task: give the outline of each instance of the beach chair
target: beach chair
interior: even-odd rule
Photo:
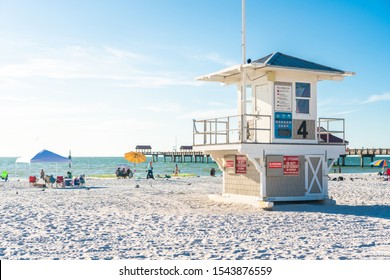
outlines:
[[[37,182],[38,181],[36,176],[29,176],[29,185],[31,186],[35,186]]]
[[[63,183],[64,187],[72,187],[73,185],[73,179],[69,178],[64,178],[64,179]]]
[[[1,180],[4,180],[6,183],[8,180],[8,172],[7,171],[3,171],[1,174]]]
[[[73,185],[76,186],[80,186],[80,181],[79,177],[75,177],[73,181]]]
[[[56,186],[64,187],[64,177],[62,176],[57,176],[56,181]]]
[[[50,175],[49,179],[48,177],[48,182],[47,182],[52,188],[53,186],[56,181],[56,180],[53,175]]]
[[[44,180],[46,184],[50,184],[50,176],[48,175],[47,174],[44,178]]]

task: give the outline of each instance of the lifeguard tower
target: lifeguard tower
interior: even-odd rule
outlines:
[[[215,82],[237,86],[238,115],[193,121],[193,149],[211,155],[223,173],[223,196],[240,201],[258,201],[265,205],[278,201],[324,200],[328,198],[328,170],[335,160],[345,153],[345,119],[335,118],[317,118],[317,82],[324,80],[342,81],[344,77],[354,75],[354,73],[332,68],[281,53],[275,52],[262,58],[199,77],[198,80]]]

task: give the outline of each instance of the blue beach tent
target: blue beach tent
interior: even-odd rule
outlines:
[[[71,159],[64,157],[50,151],[46,150],[43,150],[37,154],[32,158],[30,159],[30,163],[71,163]]]
[[[34,156],[28,156],[17,158],[15,164],[15,175],[16,173],[16,164],[19,163],[29,163],[31,167],[31,163],[72,163],[72,159],[67,158],[47,150],[42,150]],[[57,170],[57,164],[56,166],[56,172]],[[30,169],[29,172],[30,174]]]
[[[16,163],[71,163],[72,161],[71,159],[64,157],[50,151],[46,150],[43,150],[33,156],[28,156],[20,157],[16,159]]]

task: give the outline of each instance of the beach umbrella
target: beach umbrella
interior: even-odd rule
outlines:
[[[146,156],[144,154],[137,152],[127,152],[129,153],[125,153],[124,158],[130,162],[135,163],[133,164],[145,162],[146,160]]]
[[[134,163],[134,167],[136,163],[142,163],[146,161],[146,156],[144,154],[137,152],[127,152],[129,153],[125,153],[124,158],[130,162]],[[138,183],[137,185],[137,186],[139,187]],[[134,171],[135,173],[135,170]]]
[[[377,167],[382,167],[382,171],[384,171],[384,168],[389,166],[388,165],[388,164],[387,160],[381,159],[370,163],[370,165]]]

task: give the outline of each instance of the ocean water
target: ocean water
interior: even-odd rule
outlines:
[[[132,170],[136,170],[135,175],[137,177],[146,177],[148,161],[151,161],[151,157],[147,157],[147,162],[134,165],[121,157],[73,157],[71,167],[67,164],[45,163],[46,164],[34,163],[33,164],[21,163],[15,164],[16,158],[14,157],[0,157],[0,171],[8,171],[10,178],[28,178],[31,174],[39,177],[41,169],[43,169],[47,175],[52,175],[56,176],[61,175],[65,176],[68,171],[71,171],[74,176],[84,174],[88,176],[96,175],[115,174],[116,166],[120,164],[126,164],[131,166]],[[181,162],[183,163],[164,162],[162,158],[159,158],[159,161],[153,163],[153,169],[154,175],[171,175],[174,171],[177,163],[181,174],[194,174],[198,176],[209,176],[211,168],[215,168],[217,177],[222,174],[216,163],[201,163]]]
[[[136,170],[136,177],[146,177],[147,163],[152,159],[147,157],[147,162],[135,165],[130,163],[121,157],[76,157],[72,158],[73,162],[70,168],[68,164],[57,164],[53,163],[39,164],[35,163],[30,165],[30,164],[21,163],[15,164],[16,157],[0,157],[0,171],[8,171],[10,178],[28,178],[29,175],[34,175],[39,177],[40,170],[44,169],[45,173],[49,175],[66,175],[67,171],[71,171],[74,176],[85,174],[86,176],[110,174],[115,174],[117,164],[127,164]],[[219,169],[216,163],[199,163],[183,162],[178,164],[181,173],[194,174],[198,176],[209,176],[211,167],[216,169],[216,176],[220,176],[222,173]],[[383,168],[370,166],[370,158],[364,158],[365,167],[360,168],[360,157],[356,156],[351,156],[346,158],[346,166],[341,166],[342,173],[366,173],[379,172]],[[161,174],[159,175],[172,174],[175,169],[175,163],[171,162],[164,162],[161,158],[159,162],[154,162],[153,167],[154,175]],[[374,160],[381,159],[385,159],[390,160],[390,157],[375,157]],[[330,173],[332,173],[334,168],[338,169],[338,167],[331,167]]]

